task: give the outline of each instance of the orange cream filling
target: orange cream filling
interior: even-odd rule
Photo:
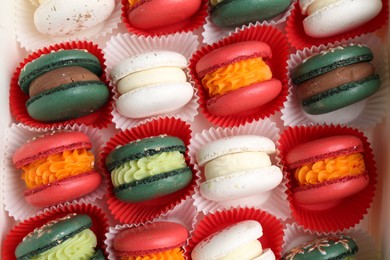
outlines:
[[[326,181],[330,180],[337,179],[349,176],[353,176],[361,174],[365,171],[365,166],[363,156],[361,153],[354,153],[356,154],[344,155],[326,159],[312,163],[306,164],[300,167],[295,170],[295,178],[301,186],[304,185],[317,184]]]
[[[183,252],[182,252],[181,248],[176,248],[162,252],[158,252],[158,253],[140,256],[121,257],[121,260],[162,260],[166,259],[175,260],[184,260]]]
[[[272,73],[268,65],[263,61],[261,57],[253,58],[236,62],[227,66],[222,67],[215,71],[211,73],[206,74],[202,80],[202,84],[209,93],[209,97],[213,97],[219,95],[251,85],[259,82],[268,80],[272,78]]]
[[[77,150],[64,151],[64,152],[51,155],[46,158],[39,159],[23,167],[22,179],[24,180],[28,189],[30,189],[56,181],[90,171],[93,169],[94,157],[93,153],[90,152],[85,149],[75,149]]]
[[[137,3],[141,1],[142,0],[128,0],[130,7],[134,7]]]

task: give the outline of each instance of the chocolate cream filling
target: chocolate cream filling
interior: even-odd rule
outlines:
[[[44,91],[48,90],[53,89],[64,84],[68,84],[73,82],[94,81],[100,81],[99,77],[92,72],[82,67],[73,66],[71,67],[65,67],[56,69],[48,72],[38,77],[32,81],[30,85],[29,92],[30,97],[35,96]]]
[[[375,70],[374,66],[367,62],[362,62],[364,63],[359,63],[350,65],[336,69],[306,81],[300,84],[297,89],[297,94],[300,99],[305,99],[318,94],[337,87],[351,82],[358,81],[362,80],[367,77],[374,74]]]

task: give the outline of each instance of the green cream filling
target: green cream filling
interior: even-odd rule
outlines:
[[[97,240],[95,235],[90,229],[86,229],[71,238],[66,240],[58,245],[30,259],[37,260],[56,260],[54,259],[60,260],[73,259],[88,260],[93,256],[95,252],[95,248],[97,244]]]
[[[140,159],[128,161],[111,171],[111,180],[115,188],[123,184],[134,182],[140,180],[163,173],[186,167],[185,159],[183,154],[178,151],[171,152],[165,152],[148,157],[144,157]]]

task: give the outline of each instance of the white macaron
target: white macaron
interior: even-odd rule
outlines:
[[[186,73],[182,70],[187,67],[187,60],[182,54],[171,51],[155,51],[136,55],[126,59],[114,66],[110,72],[111,79],[115,84],[120,95],[116,102],[116,107],[119,113],[123,116],[136,119],[154,116],[175,111],[186,105],[190,101],[193,96],[194,91],[193,87],[187,80]]]
[[[37,30],[43,34],[53,36],[63,36],[76,34],[93,27],[103,22],[111,16],[115,6],[115,0],[90,0],[86,1],[74,0],[39,0],[40,4],[34,12],[34,23]]]
[[[203,170],[205,179],[200,185],[200,192],[203,197],[212,201],[221,201],[238,199],[254,195],[258,195],[267,193],[277,187],[281,182],[284,177],[280,168],[272,164],[269,154],[275,153],[275,145],[272,140],[264,136],[248,135],[238,135],[215,140],[207,144],[200,149],[196,155],[199,166],[204,166]]]
[[[197,260],[228,259],[252,259],[271,260],[275,259],[275,255],[273,254],[272,250],[268,249],[263,250],[262,245],[258,239],[263,235],[262,225],[257,221],[253,220],[246,220],[237,223],[215,233],[207,237],[197,244],[191,253],[192,259]]]
[[[321,38],[333,36],[356,28],[377,16],[382,8],[382,0],[369,0],[371,1],[363,0],[300,0],[299,4],[303,15],[307,15],[303,22],[303,26],[306,34],[314,38]]]

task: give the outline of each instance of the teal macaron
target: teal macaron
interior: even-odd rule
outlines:
[[[293,83],[296,87],[296,92],[298,97],[301,101],[304,111],[309,114],[316,115],[327,113],[337,110],[368,98],[379,90],[381,83],[379,75],[375,73],[375,68],[370,62],[373,58],[373,52],[367,46],[359,45],[348,45],[342,46],[334,47],[309,57],[291,71],[291,78]]]
[[[210,0],[210,7],[211,5],[210,13],[212,21],[217,25],[221,27],[234,27],[243,25],[251,22],[262,21],[270,19],[284,12],[291,4],[291,0],[220,0]]]
[[[359,248],[354,239],[348,236],[342,235],[333,235],[335,236],[330,236],[313,240],[293,248],[285,253],[282,258],[282,260],[325,260],[348,259],[355,259],[353,258],[349,258],[354,256],[358,252]]]
[[[22,91],[29,96],[26,105],[28,114],[34,119],[41,122],[56,122],[74,119],[87,115],[97,110],[106,104],[109,98],[109,91],[106,85],[100,78],[102,74],[102,65],[97,57],[85,50],[74,50],[61,50],[42,55],[26,64],[22,69],[19,75],[18,83]]]
[[[186,147],[183,141],[179,138],[172,136],[161,135],[161,136],[146,138],[131,142],[115,149],[108,154],[105,160],[106,167],[111,173],[111,178],[114,188],[115,196],[121,201],[134,203],[159,198],[185,188],[192,181],[192,170],[186,163],[185,157]]]
[[[70,214],[62,218],[51,221],[40,227],[27,235],[17,246],[15,252],[16,259],[20,260],[29,259],[38,259],[46,254],[54,254],[57,256],[62,254],[62,252],[69,257],[69,252],[72,254],[75,244],[78,249],[76,255],[85,259],[93,258],[91,259],[104,259],[102,252],[98,250],[95,251],[96,241],[96,237],[88,240],[88,236],[95,236],[89,228],[92,226],[92,220],[88,215],[82,214]],[[88,242],[92,240],[92,244]]]

